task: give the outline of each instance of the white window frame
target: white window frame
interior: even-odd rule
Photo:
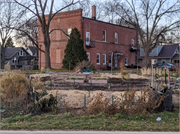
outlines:
[[[70,37],[69,37],[71,33],[72,32],[72,28],[68,28],[67,31],[67,33],[69,36],[67,36],[67,39],[70,39]]]
[[[119,33],[115,32],[115,42],[117,45],[118,41],[118,34]],[[116,40],[117,38],[117,42]]]
[[[88,57],[88,61],[90,61],[90,53],[88,52],[86,53]]]
[[[100,65],[100,54],[98,52],[96,55],[96,61],[97,65]],[[97,55],[99,55],[99,64],[97,61]]]
[[[125,66],[128,66],[128,59],[129,58],[125,57]]]
[[[103,38],[103,42],[106,42],[106,30],[104,30],[103,31],[103,37],[104,35],[104,31],[105,31],[105,41]]]
[[[106,54],[103,54],[103,65],[106,65]],[[104,58],[105,55],[105,60]]]
[[[90,43],[90,32],[86,32],[86,45],[88,45],[89,47]]]

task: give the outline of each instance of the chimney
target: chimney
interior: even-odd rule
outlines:
[[[92,18],[96,20],[96,6],[94,4],[92,7]]]

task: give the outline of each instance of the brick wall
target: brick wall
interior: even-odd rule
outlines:
[[[134,64],[135,66],[136,62],[135,60],[136,58],[136,53],[134,52],[130,52],[131,44],[131,39],[133,39],[135,40],[135,44],[138,44],[137,35],[137,33],[135,29],[133,29],[122,27],[99,21],[94,20],[92,19],[84,18],[84,26],[83,24],[84,30],[83,34],[84,40],[86,37],[86,32],[90,32],[90,38],[95,41],[95,48],[87,48],[85,47],[85,50],[90,53],[90,58],[91,62],[93,62],[97,69],[106,69],[106,66],[109,65],[109,54],[111,54],[113,52],[117,51],[123,54],[120,57],[118,60],[118,68],[121,61],[124,63],[125,63],[125,57],[129,58],[128,59],[128,65]],[[96,54],[99,53],[100,55],[100,65],[96,64]],[[103,30],[107,31],[106,32],[106,42],[103,42]],[[115,32],[119,33],[118,34],[118,42],[119,43],[115,44]],[[106,54],[106,65],[103,65],[103,54]],[[113,59],[113,63],[115,62]],[[85,42],[84,45],[85,46]]]
[[[129,58],[128,59],[128,65],[135,64],[136,64],[136,53],[134,52],[130,52],[131,44],[131,39],[135,39],[135,44],[139,44],[138,43],[137,33],[135,29],[127,28],[95,20],[82,17],[82,10],[74,10],[76,11],[71,11],[57,14],[54,18],[51,23],[50,30],[55,29],[61,29],[65,31],[67,34],[67,29],[70,28],[78,28],[84,40],[84,47],[86,51],[90,53],[90,61],[93,62],[97,69],[106,69],[107,65],[109,65],[109,55],[113,52],[117,51],[123,54],[118,60],[118,68],[121,61],[125,63],[125,57]],[[59,69],[62,67],[62,63],[64,56],[64,51],[66,47],[67,41],[67,36],[62,32],[57,30],[52,32],[50,36],[51,40],[50,54],[51,60],[51,67],[55,69]],[[95,48],[87,48],[85,43],[86,33],[86,32],[90,32],[90,38],[95,41]],[[45,56],[43,52],[39,53],[39,68],[41,67],[45,67]],[[44,51],[43,39],[43,36],[41,32],[41,29],[39,29],[39,44]],[[100,55],[100,65],[96,65],[96,54],[99,53]],[[103,42],[103,30],[106,30],[106,42]],[[119,33],[118,34],[118,42],[117,44],[113,43],[115,42],[115,32]],[[103,65],[103,54],[106,54],[106,65]],[[114,59],[113,62],[114,64]]]
[[[81,9],[79,10],[71,11],[57,14],[53,19],[51,23],[50,30],[50,31],[53,29],[61,29],[65,32],[67,33],[67,29],[70,28],[78,28],[82,36],[82,11]],[[68,42],[67,37],[62,31],[56,30],[50,34],[51,43],[50,50],[51,67],[55,69],[60,69],[62,66],[62,61],[64,57],[64,49],[66,48],[67,40]],[[41,57],[39,54],[39,61],[42,61],[40,62],[39,63],[39,68],[41,67],[45,67],[45,54],[41,52]],[[39,30],[39,45],[41,45],[41,47],[44,51],[43,36],[40,28]],[[57,59],[58,57],[62,59]]]

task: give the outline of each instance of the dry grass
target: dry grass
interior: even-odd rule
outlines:
[[[145,68],[141,68],[141,74],[144,75],[152,75],[152,68],[147,68],[143,67]],[[153,68],[153,73],[154,75],[157,74],[160,76],[164,73],[165,73],[165,69],[161,68],[155,68],[157,69]]]
[[[132,89],[119,96],[114,96],[114,100],[112,100],[109,98],[107,98],[105,94],[101,92],[102,93],[97,93],[96,95],[92,97],[89,103],[88,112],[91,114],[99,114],[100,112],[104,112],[110,114],[120,113],[125,114],[132,116],[135,114],[138,114],[145,115],[145,114],[153,112],[155,109],[159,107],[164,98],[164,96],[161,96],[156,99],[154,98],[156,97],[152,90],[148,88],[142,90],[140,95],[138,97],[136,94],[136,90],[134,89]]]

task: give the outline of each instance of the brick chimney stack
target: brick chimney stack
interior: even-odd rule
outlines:
[[[96,6],[94,4],[92,7],[92,18],[96,20]]]

